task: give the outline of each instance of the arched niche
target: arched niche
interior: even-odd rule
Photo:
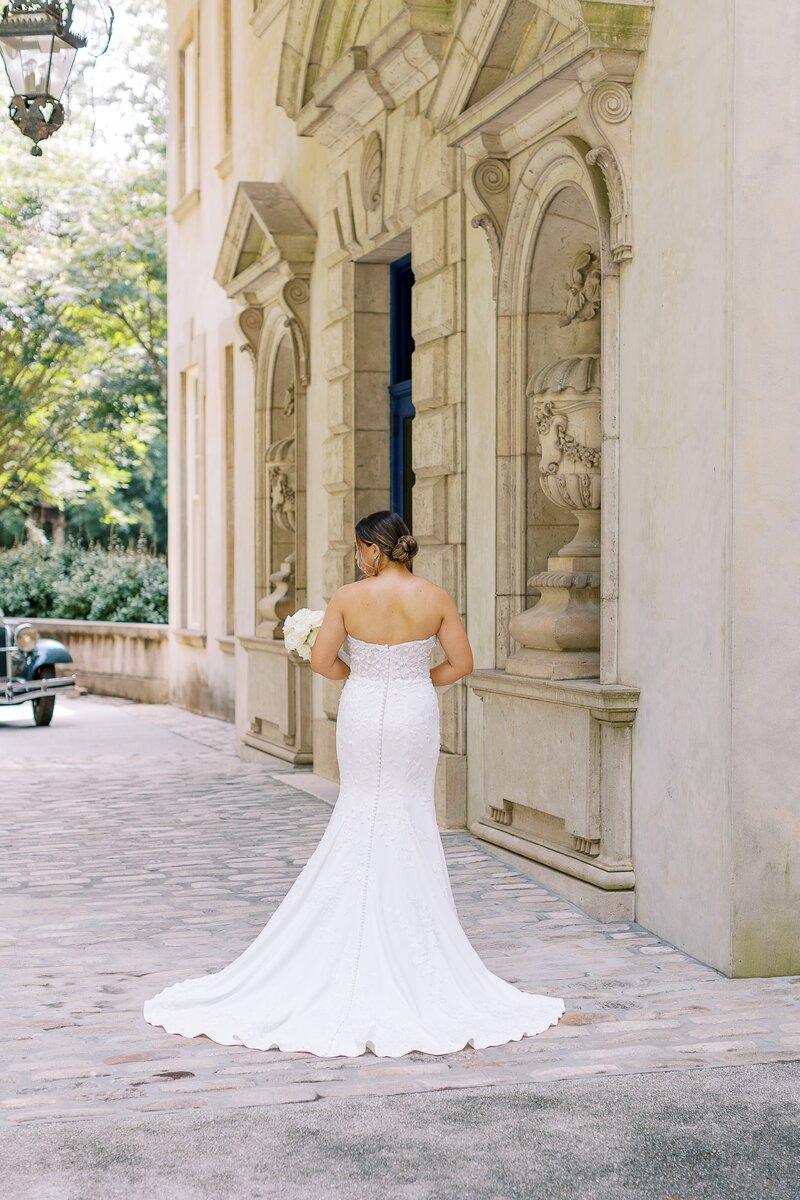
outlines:
[[[276,305],[268,310],[262,331],[256,363],[255,460],[255,575],[256,635],[270,639],[281,639],[283,618],[305,604],[305,497],[304,464],[301,448],[304,440],[305,378],[295,337],[283,309]]]
[[[572,276],[572,287],[580,288],[581,270],[573,265],[582,258],[599,263],[599,235],[592,208],[583,190],[570,183],[556,192],[544,211],[532,258],[529,285],[525,352],[526,360],[526,522],[525,573],[527,578],[545,570],[549,556],[570,541],[576,527],[576,519],[571,510],[553,501],[541,486],[542,450],[539,424],[544,424],[541,401],[533,385],[538,375],[551,364],[577,358],[573,382],[581,387],[590,385],[599,363],[601,344],[599,303],[595,316],[587,320],[565,321],[567,297],[565,281]],[[567,386],[564,392],[577,391]]]
[[[616,288],[607,286],[618,270],[610,251],[607,195],[600,171],[585,162],[586,145],[574,137],[558,137],[541,144],[524,168],[512,197],[501,249],[498,277],[498,445],[497,665],[516,673],[543,678],[595,677],[599,672],[597,649],[589,649],[599,638],[600,614],[599,505],[603,476],[601,399],[606,371],[602,317],[607,295],[616,306]],[[583,506],[596,509],[581,516],[581,537],[572,537],[579,525],[573,512]],[[520,648],[535,647],[521,657]]]

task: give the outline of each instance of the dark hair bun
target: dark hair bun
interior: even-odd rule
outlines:
[[[404,563],[408,562],[418,553],[418,544],[413,535],[407,534],[399,537],[391,553],[391,558],[397,561]]]

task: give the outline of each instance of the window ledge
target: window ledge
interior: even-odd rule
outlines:
[[[235,652],[236,640],[233,635],[225,635],[227,636],[217,638],[217,643],[220,649],[227,655],[233,655]]]
[[[194,630],[182,629],[176,629],[172,631],[175,640],[181,644],[202,648],[206,648],[207,636],[204,632]]]
[[[177,221],[182,221],[194,208],[199,206],[200,200],[200,189],[197,187],[184,195],[175,206],[171,209],[171,216]]]

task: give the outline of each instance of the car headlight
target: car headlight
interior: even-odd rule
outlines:
[[[16,626],[15,637],[15,643],[18,648],[24,652],[30,652],[34,647],[39,639],[39,633],[29,623],[24,623]]]

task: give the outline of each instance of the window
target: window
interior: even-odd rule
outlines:
[[[414,343],[411,333],[411,296],[414,279],[411,263],[411,255],[406,255],[390,266],[390,341],[391,349],[389,394],[390,402],[390,503],[392,510],[401,515],[411,529],[412,522],[412,491],[414,480],[412,465],[412,423],[415,412],[412,401],[411,365]]]
[[[234,381],[234,345],[226,345],[224,353],[224,419],[225,441],[225,528],[226,550],[225,605],[225,633],[233,636],[235,619],[235,460]]]
[[[198,70],[197,39],[193,31],[179,51],[178,69],[179,149],[179,200],[199,187],[198,138]]]
[[[221,5],[220,24],[221,72],[221,89],[222,151],[223,155],[229,152],[231,148],[233,113],[232,67],[232,19],[231,8],[232,0],[220,0]]]
[[[203,629],[204,611],[203,499],[202,442],[203,433],[202,404],[198,367],[191,367],[184,374],[183,398],[184,420],[184,523],[183,527],[184,549],[183,624],[186,629],[199,630]]]

